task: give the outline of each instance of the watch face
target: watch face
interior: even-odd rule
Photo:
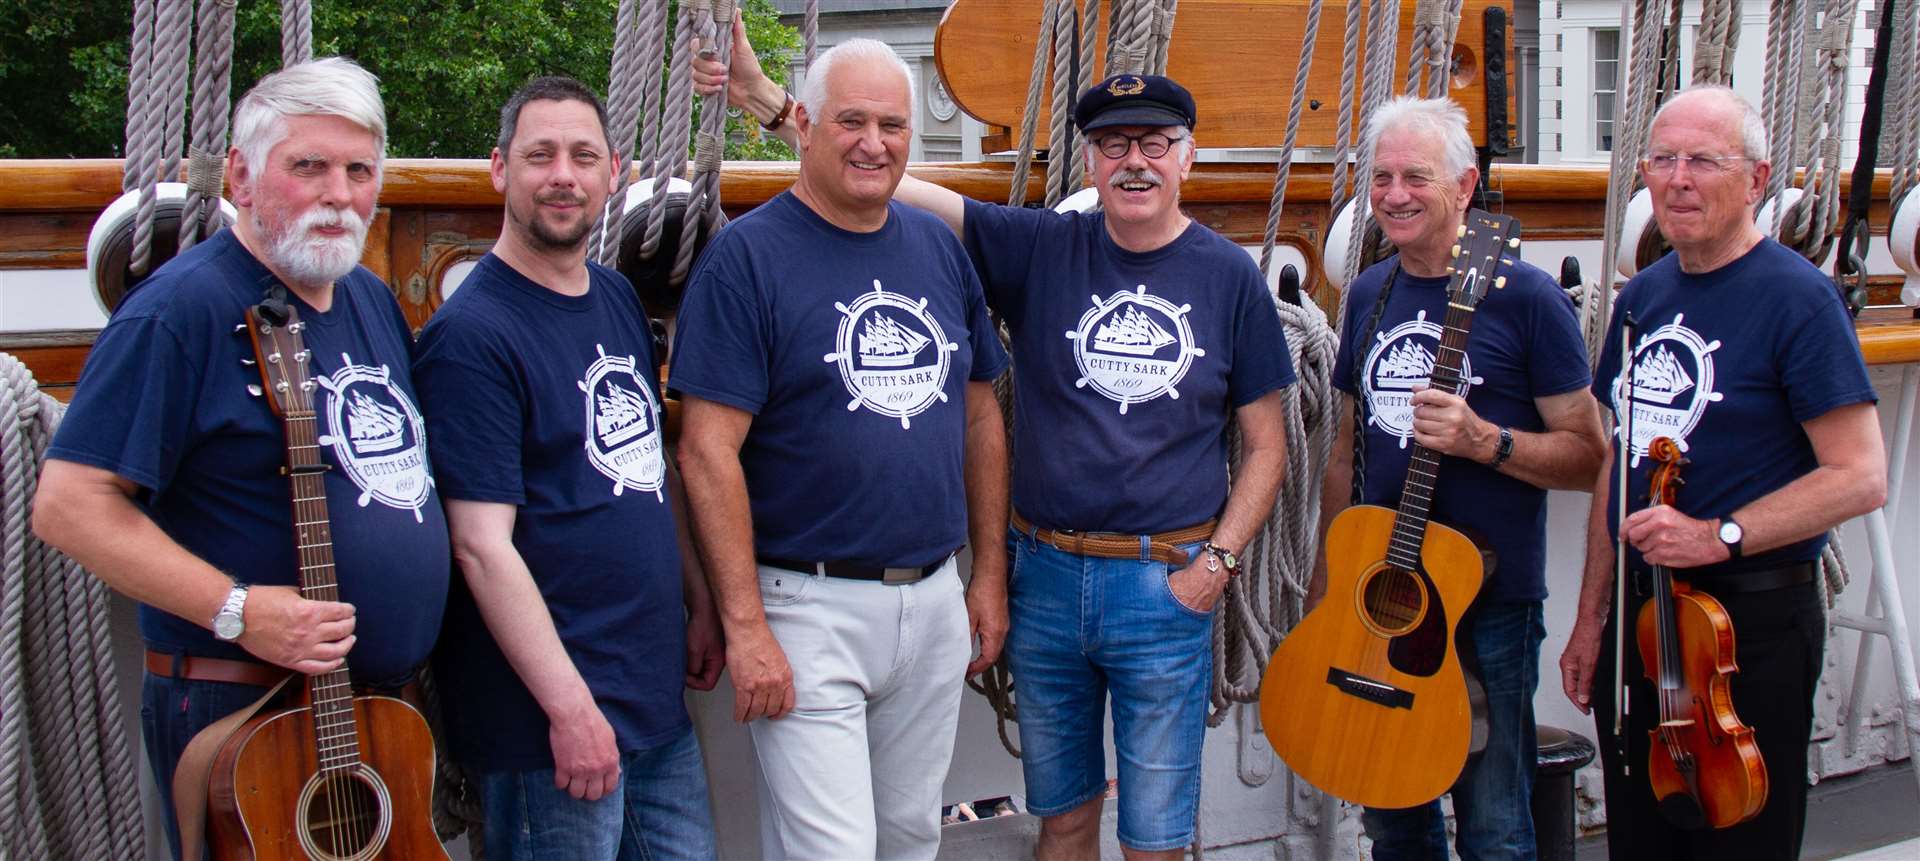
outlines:
[[[222,613],[216,616],[213,626],[214,633],[220,640],[231,641],[237,639],[244,631],[243,619],[237,614]]]
[[[1719,539],[1725,543],[1731,544],[1741,541],[1743,536],[1743,530],[1737,523],[1728,520],[1723,522],[1719,528]]]

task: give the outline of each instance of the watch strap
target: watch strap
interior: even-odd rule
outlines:
[[[1499,428],[1499,438],[1494,457],[1487,465],[1491,468],[1498,468],[1509,459],[1512,453],[1514,442],[1511,430],[1504,426]]]
[[[794,107],[795,100],[790,92],[783,92],[784,100],[780,111],[771,119],[762,123],[762,128],[769,132],[777,131],[788,119]]]

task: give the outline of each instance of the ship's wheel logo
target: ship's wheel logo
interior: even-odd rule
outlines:
[[[1637,466],[1654,438],[1665,436],[1673,438],[1683,453],[1688,450],[1687,437],[1698,425],[1708,405],[1724,399],[1724,394],[1714,390],[1715,373],[1712,352],[1723,345],[1717,340],[1709,342],[1683,324],[1684,314],[1676,314],[1672,322],[1641,337],[1630,358],[1632,369],[1632,397],[1630,466]],[[1620,409],[1626,397],[1620,378],[1612,382],[1612,399],[1617,417],[1625,415]],[[1624,435],[1626,422],[1615,430],[1616,439]]]
[[[342,367],[333,374],[321,376],[316,380],[329,394],[325,411],[328,431],[317,435],[318,444],[331,446],[344,472],[360,491],[357,504],[364,508],[374,500],[393,508],[411,510],[417,522],[424,522],[421,510],[434,486],[428,465],[424,419],[404,390],[392,384],[388,366],[355,365],[348,354],[342,353]]]
[[[665,466],[660,429],[660,410],[650,387],[638,376],[634,356],[609,356],[602,345],[595,345],[599,356],[577,385],[584,394],[586,430],[584,444],[590,465],[613,481],[613,495],[620,496],[626,488],[652,493],[662,502]]]
[[[1178,385],[1196,357],[1205,356],[1205,350],[1197,346],[1187,318],[1192,306],[1174,304],[1148,293],[1144,283],[1131,292],[1119,291],[1104,300],[1096,294],[1091,297],[1092,306],[1081,316],[1076,329],[1065,332],[1065,337],[1073,342],[1073,354],[1079,374],[1074,387],[1089,388],[1118,403],[1120,414],[1127,414],[1130,405],[1145,402],[1164,395],[1172,399],[1179,399]]]
[[[1429,384],[1442,334],[1441,327],[1427,319],[1426,311],[1422,310],[1415,317],[1379,334],[1365,360],[1362,384],[1367,402],[1369,423],[1398,438],[1400,448],[1406,448],[1413,436],[1413,392]],[[1458,393],[1463,398],[1484,380],[1473,375],[1470,359],[1463,354],[1461,358],[1461,374],[1464,384]]]
[[[911,419],[937,402],[948,401],[945,385],[958,344],[948,340],[937,320],[926,310],[927,299],[914,301],[901,294],[886,291],[879,280],[873,280],[873,292],[861,294],[852,304],[834,303],[842,318],[836,332],[834,351],[824,354],[823,361],[836,365],[851,398],[846,407],[849,412],[864,407],[880,415],[899,419],[902,429],[911,428]]]

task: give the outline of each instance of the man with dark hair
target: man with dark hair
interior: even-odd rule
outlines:
[[[168,841],[180,853],[170,788],[182,750],[205,726],[255,701],[291,671],[319,675],[349,659],[356,682],[398,689],[425,660],[438,631],[449,569],[445,521],[426,459],[426,442],[408,367],[410,336],[399,304],[375,275],[358,265],[381,182],[386,124],[375,77],[349,60],[328,58],[292,66],[264,78],[235,107],[230,182],[239,220],[156,270],[119,305],[89,356],[75,398],[48,454],[35,504],[34,529],[117,590],[141,602],[140,631],[148,649],[141,707],[145,747],[162,795]],[[262,380],[250,339],[235,332],[247,309],[281,289],[302,320],[326,493],[340,602],[309,600],[299,593],[293,506],[283,468],[289,444],[280,419],[257,393]],[[379,434],[354,433],[363,410],[382,416]]]
[[[598,97],[571,78],[541,78],[525,86],[503,108],[500,143],[491,156],[491,181],[506,198],[502,236],[422,332],[414,370],[435,442],[432,452],[463,580],[456,580],[435,665],[442,688],[451,756],[479,774],[490,859],[710,858],[714,844],[704,767],[681,688],[712,689],[722,666],[719,631],[708,589],[686,541],[679,484],[667,459],[651,329],[626,278],[585,258],[588,233],[605,208],[617,166]]]
[[[1609,852],[1612,859],[1797,859],[1805,827],[1808,748],[1826,630],[1815,577],[1830,528],[1885,504],[1887,470],[1875,397],[1851,322],[1828,275],[1754,226],[1754,211],[1773,167],[1760,113],[1728,87],[1701,85],[1671,98],[1655,116],[1640,169],[1651,194],[1655,221],[1674,251],[1633,277],[1618,297],[1593,387],[1623,427],[1592,497],[1585,573],[1574,629],[1560,661],[1565,693],[1579,709],[1594,708],[1600,737],[1611,738],[1617,689],[1613,656],[1616,533],[1629,543],[1628,625],[1651,596],[1650,566],[1661,566],[1723,606],[1731,623],[1737,666],[1728,690],[1733,711],[1751,729],[1768,777],[1764,805],[1751,819],[1724,829],[1689,828],[1668,819],[1675,807],[1656,800],[1647,781],[1650,732],[1662,718],[1653,683],[1644,678],[1640,652],[1629,643],[1623,673],[1630,685],[1626,756],[1603,742]],[[1672,505],[1642,505],[1655,461],[1646,455],[1658,436],[1675,441],[1689,462]],[[1631,513],[1617,524],[1613,459],[1628,458]],[[1639,329],[1624,354],[1620,334],[1629,314]]]

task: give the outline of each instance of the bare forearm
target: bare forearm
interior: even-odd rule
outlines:
[[[112,588],[134,600],[208,628],[233,586],[234,579],[179,545],[124,495],[110,488],[90,488],[59,479],[60,472],[87,468],[50,460],[35,505],[33,528],[42,540],[62,551]],[[238,572],[243,580],[248,572]]]
[[[681,556],[683,603],[690,615],[697,615],[714,612],[712,593],[693,542],[684,486],[677,469],[670,458],[667,464],[668,485],[675,521],[677,541]]]
[[[484,541],[466,541],[455,535],[455,555],[487,628],[519,678],[552,721],[594,704],[592,694],[564,648],[544,600],[523,559],[507,538]]]
[[[1601,468],[1592,485],[1592,503],[1589,510],[1585,558],[1575,622],[1603,624],[1612,605],[1615,571],[1617,564],[1616,548],[1608,528],[1608,506],[1613,504],[1611,454],[1603,458]]]
[[[1880,506],[1884,500],[1884,478],[1877,479],[1866,471],[1855,467],[1821,466],[1739,509],[1731,514],[1743,530],[1742,555],[1751,555],[1809,539]]]
[[[1212,541],[1238,553],[1243,552],[1272,511],[1280,482],[1285,478],[1286,452],[1283,439],[1278,445],[1246,450],[1243,455],[1241,467],[1235,475],[1227,501]]]
[[[744,475],[736,453],[708,451],[684,441],[680,461],[688,485],[699,489],[688,496],[688,508],[692,523],[692,532],[725,632],[729,638],[766,629],[765,615],[759,592],[749,500]]]
[[[968,396],[969,414],[965,456],[966,460],[965,477],[973,565],[972,576],[976,583],[983,577],[1003,583],[1007,575],[1005,545],[1009,504],[1007,452],[1002,414],[989,384],[970,384],[983,386],[984,393],[971,389]]]
[[[1602,451],[1599,440],[1583,432],[1564,430],[1552,430],[1539,433],[1512,431],[1514,442],[1512,455],[1498,470],[1542,489],[1584,490],[1591,487]],[[1496,441],[1498,432],[1496,427],[1494,434]]]

